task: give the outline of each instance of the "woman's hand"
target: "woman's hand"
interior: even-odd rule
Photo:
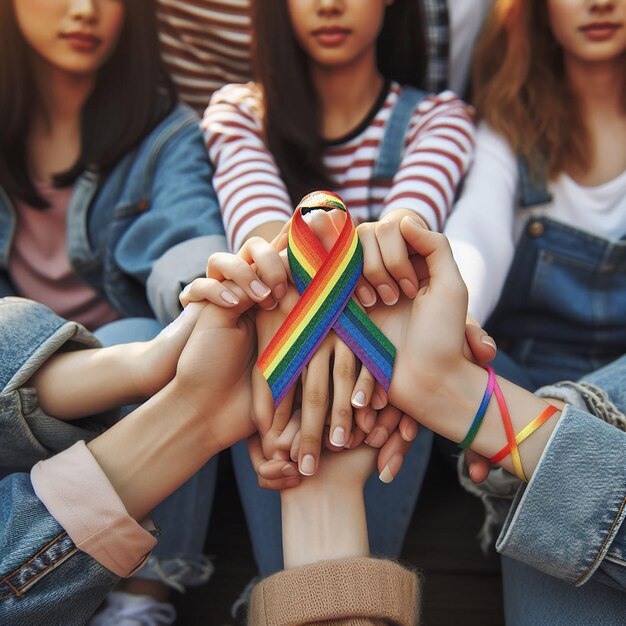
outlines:
[[[426,229],[426,223],[413,211],[406,209],[398,209],[391,212],[377,222],[368,222],[358,226],[357,232],[363,248],[364,260],[363,279],[357,287],[356,293],[362,305],[369,308],[376,303],[376,293],[385,304],[392,305],[396,303],[401,291],[407,298],[414,298],[419,288],[419,283],[409,257],[411,252],[400,230],[400,224],[403,218],[407,216],[420,221]]]

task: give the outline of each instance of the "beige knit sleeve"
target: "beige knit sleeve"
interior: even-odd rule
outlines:
[[[420,581],[417,574],[392,561],[370,558],[360,558],[322,562],[281,572],[261,581],[253,591],[248,622],[250,626],[295,626],[304,625],[327,626],[415,626],[418,622],[420,603]]]

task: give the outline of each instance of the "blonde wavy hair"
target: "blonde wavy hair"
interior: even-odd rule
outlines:
[[[593,160],[592,147],[579,103],[568,83],[564,67],[563,50],[552,34],[548,13],[547,0],[496,0],[492,14],[476,46],[473,65],[474,98],[478,116],[506,138],[515,152],[527,158],[535,172],[545,164],[551,179],[566,169],[587,170]]]

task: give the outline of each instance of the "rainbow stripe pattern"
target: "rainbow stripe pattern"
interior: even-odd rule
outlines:
[[[328,191],[318,191],[307,195],[298,205],[289,226],[288,258],[293,278],[301,297],[281,326],[257,362],[257,366],[270,385],[276,407],[278,406],[331,328],[345,342],[385,389],[389,390],[396,350],[394,346],[372,322],[351,297],[363,270],[363,251],[354,225],[347,209],[340,197]],[[346,213],[344,225],[332,249],[327,252],[303,218],[304,214],[315,209],[329,210],[338,209]]]

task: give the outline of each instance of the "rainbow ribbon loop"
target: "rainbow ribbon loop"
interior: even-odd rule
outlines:
[[[301,297],[256,363],[269,385],[277,407],[331,329],[344,341],[384,388],[389,390],[395,356],[395,347],[372,322],[351,297],[363,270],[363,251],[354,225],[347,209],[340,197],[330,192],[320,191],[306,195],[297,207],[289,226],[288,258],[293,278]],[[338,209],[346,213],[344,225],[332,249],[327,252],[303,218],[304,214],[315,209],[329,210]]]

